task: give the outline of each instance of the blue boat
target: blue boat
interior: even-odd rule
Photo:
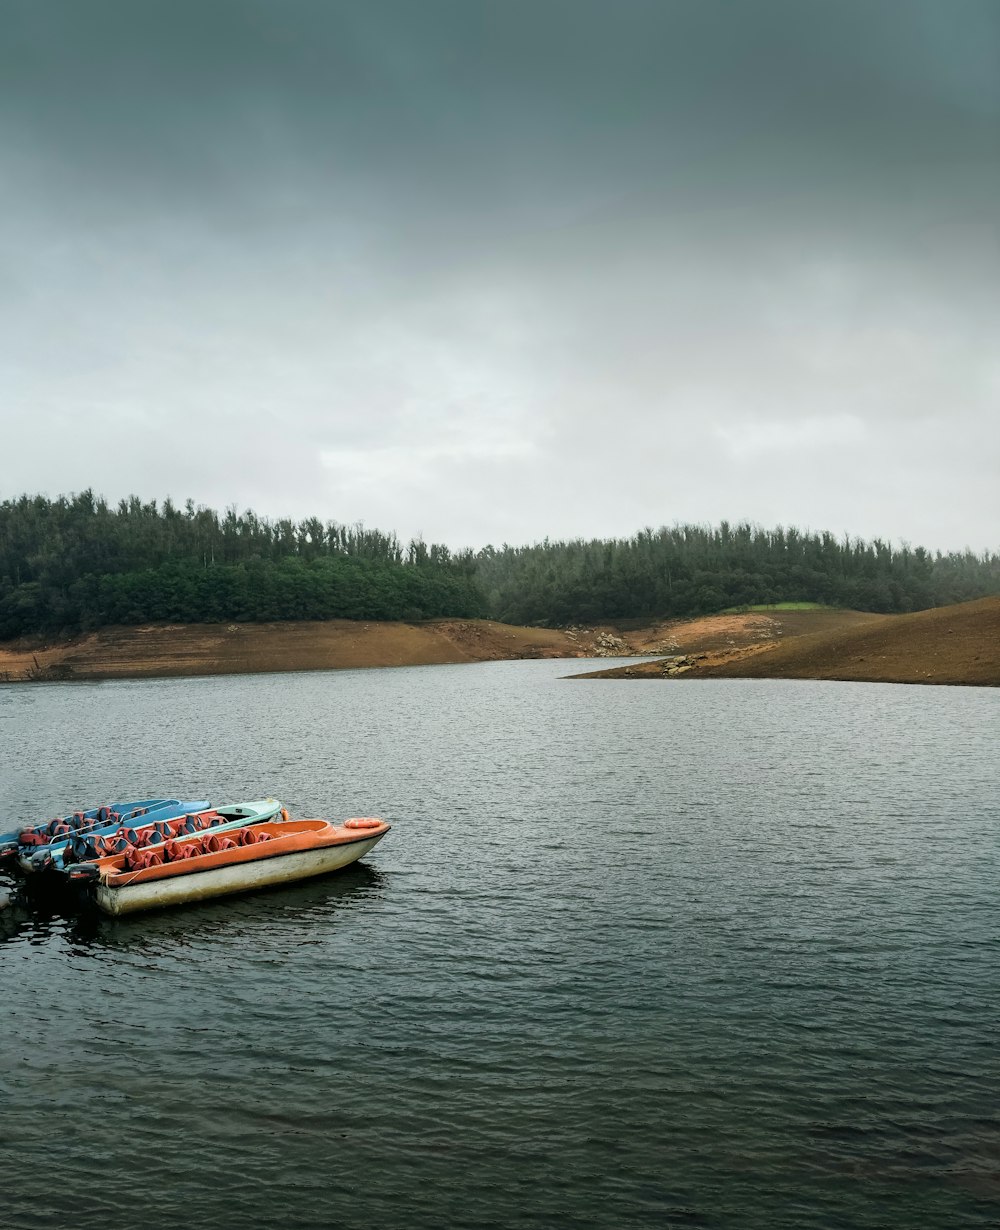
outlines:
[[[18,863],[22,870],[29,875],[44,871],[61,869],[73,834],[60,836],[47,845],[18,846]],[[197,813],[208,809],[209,802],[205,799],[182,801],[177,800],[157,801],[158,806],[147,809],[142,816],[142,824],[175,820],[191,813]],[[87,832],[92,835],[106,835],[116,832],[124,820],[119,813],[113,820],[91,827]]]
[[[16,828],[0,835],[0,861],[15,857],[20,846],[29,844],[29,834],[36,848],[51,841],[78,833],[93,831],[97,826],[110,823],[113,816],[118,817],[120,823],[130,820],[160,806],[176,801],[164,799],[145,799],[97,806],[35,825],[20,825]]]

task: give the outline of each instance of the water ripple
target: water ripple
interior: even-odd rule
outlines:
[[[137,919],[107,920],[19,900],[0,914],[0,978],[4,1007],[0,1095],[11,1156],[4,1221],[19,1230],[52,1227],[468,1227],[976,1227],[1000,1223],[1000,999],[998,691],[741,681],[637,687],[626,682],[565,683],[566,664],[545,662],[226,679],[0,689],[0,801],[7,816],[51,815],[87,799],[136,792],[282,797],[298,815],[383,814],[395,827],[366,863],[324,881]]]

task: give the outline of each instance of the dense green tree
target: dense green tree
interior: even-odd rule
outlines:
[[[458,552],[417,539],[403,547],[394,534],[310,518],[298,523],[286,518],[273,522],[232,506],[222,515],[187,500],[183,508],[129,497],[113,507],[89,490],[70,497],[20,496],[0,503],[0,637],[67,631],[113,623],[330,619],[406,619],[489,616],[514,622],[556,624],[699,614],[735,606],[784,601],[813,601],[877,611],[916,610],[1000,592],[1000,555],[931,554],[922,548],[803,533],[791,526],[765,530],[748,523],[645,529],[628,539],[555,542]]]
[[[1000,592],[1000,554],[930,554],[921,548],[893,548],[883,541],[839,540],[829,533],[810,535],[791,527],[768,530],[750,525],[722,523],[718,528],[684,525],[654,531],[646,528],[630,539],[552,542],[526,547],[487,547],[477,555],[479,577],[491,615],[513,622],[528,623],[695,615],[732,607],[791,601],[807,601],[874,611],[901,612],[951,603]]]

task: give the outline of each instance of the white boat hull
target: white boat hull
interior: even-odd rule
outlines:
[[[289,883],[329,873],[356,861],[369,852],[386,833],[382,832],[357,841],[256,859],[236,864],[118,887],[98,883],[94,890],[95,901],[103,911],[114,916],[194,902],[275,885]]]

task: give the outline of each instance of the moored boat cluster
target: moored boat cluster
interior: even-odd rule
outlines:
[[[30,881],[81,890],[108,914],[117,915],[237,893],[317,876],[347,865],[362,857],[388,832],[390,825],[375,817],[353,818],[339,825],[320,819],[294,820],[278,800],[272,798],[212,807],[208,800],[146,799],[98,806],[44,823],[19,827],[0,835],[0,862],[14,864]]]

